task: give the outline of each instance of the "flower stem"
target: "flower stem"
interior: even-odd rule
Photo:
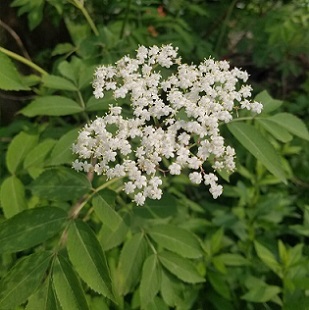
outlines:
[[[217,41],[217,45],[216,43],[215,50],[216,54],[218,54],[220,48],[221,48],[224,35],[226,31],[227,25],[233,11],[235,5],[237,1],[238,0],[233,0],[227,10],[227,12],[220,31],[218,40]]]
[[[127,0],[126,14],[124,19],[123,22],[120,34],[120,38],[121,40],[124,36],[125,27],[127,23],[130,10],[131,2],[131,0]]]
[[[263,119],[263,117],[247,116],[249,117],[241,117],[233,119],[228,123],[230,123],[242,121],[247,120],[259,119]]]
[[[98,188],[94,189],[94,194],[95,194],[103,189],[108,187],[114,183],[115,183],[121,179],[122,179],[120,176],[119,178],[115,178],[110,180],[106,182],[100,186]]]
[[[99,36],[99,34],[98,30],[93,21],[88,12],[84,6],[83,2],[78,0],[72,0],[74,1],[69,1],[74,5],[81,11],[88,23],[92,30],[96,36]]]
[[[14,59],[30,67],[36,71],[43,75],[48,75],[48,73],[43,69],[29,60],[24,57],[19,55],[4,48],[0,46],[0,52],[1,52]]]
[[[32,61],[29,54],[28,53],[21,40],[17,33],[7,24],[0,20],[0,26],[2,27],[12,36],[16,43],[19,47],[25,58],[29,60],[30,61]]]
[[[112,179],[106,182],[97,188],[92,190],[94,191],[88,195],[86,195],[79,200],[72,208],[69,213],[70,218],[71,218],[75,219],[78,215],[79,213],[82,209],[88,202],[93,196],[103,189],[106,188],[112,184],[116,182],[122,178],[114,178],[116,179]]]
[[[81,7],[80,9],[86,19],[92,30],[96,36],[99,36],[99,34],[98,30],[95,25],[88,12],[85,8],[86,7]]]

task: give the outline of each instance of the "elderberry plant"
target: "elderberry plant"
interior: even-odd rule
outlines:
[[[237,68],[231,69],[227,61],[216,61],[212,59],[206,59],[198,65],[183,64],[177,54],[178,49],[169,44],[161,47],[153,46],[149,48],[139,46],[135,59],[125,55],[115,65],[101,66],[96,69],[93,84],[96,99],[104,97],[105,92],[112,92],[116,105],[110,105],[108,112],[104,117],[99,117],[80,131],[77,141],[73,146],[73,151],[79,158],[72,164],[75,170],[88,172],[93,171],[99,175],[105,174],[108,179],[124,178],[124,192],[131,196],[137,205],[143,205],[146,199],[160,199],[162,195],[162,177],[168,173],[172,175],[180,175],[186,168],[189,172],[189,179],[194,184],[203,183],[210,187],[209,191],[215,199],[222,194],[223,187],[218,182],[217,171],[224,170],[232,173],[235,168],[235,150],[227,144],[219,129],[220,124],[230,122],[238,109],[246,109],[259,114],[263,107],[261,103],[249,100],[251,93],[251,86],[244,84],[248,78],[248,73]],[[130,108],[130,114],[119,105],[119,99],[124,99]]]

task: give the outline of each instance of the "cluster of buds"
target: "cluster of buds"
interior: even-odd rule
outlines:
[[[124,192],[131,196],[137,205],[143,205],[147,197],[151,199],[160,199],[162,195],[162,179],[166,174],[179,175],[185,171],[193,184],[205,183],[214,199],[220,196],[223,188],[218,182],[217,171],[223,170],[231,172],[235,169],[235,149],[225,145],[224,138],[220,135],[219,124],[231,121],[236,110],[246,109],[259,114],[263,108],[259,102],[250,101],[251,89],[249,85],[238,85],[247,81],[249,74],[236,68],[230,69],[228,61],[217,61],[206,59],[198,65],[182,64],[176,49],[170,45],[160,47],[155,46],[148,48],[141,46],[137,49],[136,59],[126,56],[122,58],[113,66],[101,66],[96,69],[93,84],[95,98],[103,98],[106,92],[112,92],[116,104],[110,106],[107,114],[103,117],[99,117],[82,129],[72,150],[80,157],[73,164],[74,170],[87,172],[93,171],[99,175],[105,174],[108,179],[124,178]]]

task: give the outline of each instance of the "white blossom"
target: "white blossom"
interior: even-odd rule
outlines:
[[[189,178],[192,183],[195,184],[200,184],[202,180],[202,176],[201,173],[197,172],[193,172],[189,174]]]
[[[182,64],[176,49],[169,44],[161,47],[155,46],[150,47],[140,46],[137,50],[136,58],[125,56],[114,65],[100,66],[95,70],[93,84],[95,98],[103,98],[108,91],[115,99],[105,116],[97,118],[81,130],[72,150],[79,158],[72,163],[74,170],[88,172],[93,171],[99,175],[104,174],[108,179],[124,178],[124,192],[130,196],[137,205],[144,205],[146,198],[160,199],[162,195],[162,179],[167,174],[174,175],[187,174],[190,181],[195,184],[205,183],[214,199],[222,194],[223,187],[218,182],[216,171],[222,169],[232,172],[235,168],[235,149],[225,144],[225,138],[220,134],[220,124],[229,122],[233,119],[235,110],[245,109],[259,114],[263,108],[260,103],[250,101],[252,86],[243,84],[248,78],[248,73],[237,68],[230,69],[229,63],[225,61],[216,61],[210,58],[197,65]],[[132,110],[117,105],[117,98],[123,98]],[[211,165],[204,164],[211,159]],[[170,67],[170,75],[166,72]],[[165,72],[163,77],[160,71]]]
[[[180,175],[181,173],[181,166],[177,163],[173,162],[175,163],[173,163],[169,166],[169,170],[170,174],[175,175]],[[82,170],[81,168],[80,170]]]

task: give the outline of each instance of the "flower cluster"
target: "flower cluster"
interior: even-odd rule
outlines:
[[[235,168],[234,156],[235,152],[233,148],[225,145],[224,138],[220,135],[219,124],[231,121],[233,112],[238,109],[247,109],[259,114],[263,106],[259,103],[250,101],[251,89],[249,85],[238,86],[239,82],[245,82],[248,78],[247,73],[236,68],[230,69],[228,62],[206,59],[198,65],[182,64],[177,55],[177,48],[168,45],[160,47],[155,46],[148,48],[140,46],[137,51],[136,58],[124,57],[113,66],[101,66],[96,69],[93,84],[95,98],[103,98],[106,91],[111,91],[116,102],[125,97],[130,108],[117,105],[109,107],[109,111],[104,117],[100,117],[84,127],[72,149],[80,158],[73,163],[73,168],[79,171],[93,171],[99,175],[105,174],[108,179],[124,177],[124,192],[131,196],[137,205],[143,205],[146,198],[160,199],[162,195],[162,177],[168,173],[172,175],[180,175],[184,169],[188,171],[190,181],[195,184],[203,183],[210,187],[209,191],[215,199],[222,194],[222,186],[217,183],[218,178],[214,173],[219,170],[226,170],[232,172]]]

